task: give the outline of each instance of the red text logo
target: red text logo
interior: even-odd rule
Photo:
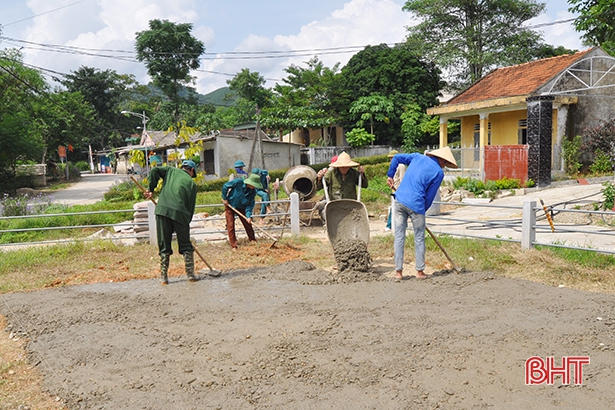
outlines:
[[[548,357],[544,360],[536,355],[526,360],[525,365],[525,385],[535,385],[545,383],[549,385],[553,385],[555,376],[557,375],[561,376],[561,383],[569,386],[571,378],[571,369],[574,376],[573,383],[580,386],[583,382],[583,365],[591,363],[589,356],[566,356],[562,358],[560,366],[556,365],[554,357]]]

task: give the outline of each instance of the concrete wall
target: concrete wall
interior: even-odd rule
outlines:
[[[389,146],[382,146],[370,146],[362,148],[354,148],[349,146],[331,147],[320,147],[302,148],[302,153],[303,165],[309,165],[326,163],[330,162],[331,158],[343,152],[348,153],[352,158],[373,156],[378,155],[387,154],[393,149]]]
[[[250,172],[248,168],[253,141],[252,139],[241,139],[233,137],[229,137],[217,136],[217,153],[215,152],[217,158],[216,171],[218,175],[217,178],[228,176],[228,170],[232,169],[236,160],[242,160],[246,165],[245,171]],[[264,168],[269,170],[284,169],[300,164],[300,145],[263,140],[262,145],[265,163]],[[253,167],[263,168],[258,141],[255,150]]]
[[[309,137],[309,141],[304,139],[305,129],[299,129],[295,130],[289,134],[287,134],[282,137],[282,141],[288,141],[290,137],[291,142],[305,145],[309,147],[310,144],[316,144],[323,139],[323,134],[330,133],[327,137],[329,144],[339,146],[347,145],[344,134],[343,128],[339,126],[333,126],[328,128],[307,130]]]
[[[32,165],[18,165],[16,170],[17,174],[28,175],[32,176],[33,180],[32,180],[34,187],[46,186],[46,164],[34,164]]]

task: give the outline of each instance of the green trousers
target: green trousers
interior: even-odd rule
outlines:
[[[172,237],[173,233],[176,233],[180,254],[184,254],[186,252],[193,252],[194,249],[190,239],[190,227],[179,223],[165,216],[156,215],[157,238],[159,249],[159,254],[161,255],[166,254],[171,255],[173,254],[172,245]]]

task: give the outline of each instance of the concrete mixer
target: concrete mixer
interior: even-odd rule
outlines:
[[[292,192],[296,192],[299,196],[300,201],[304,201],[313,197],[317,191],[317,172],[310,167],[303,165],[299,165],[290,168],[285,174],[283,178],[282,185],[285,192],[289,197]]]

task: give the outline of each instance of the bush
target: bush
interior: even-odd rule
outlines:
[[[46,197],[42,195],[29,196],[28,194],[12,197],[5,193],[1,199],[0,197],[0,216],[6,217],[13,216],[23,216],[43,213],[50,205],[50,200]]]
[[[453,181],[453,187],[456,189],[464,189],[469,191],[478,196],[483,195],[485,191],[510,190],[525,187],[533,186],[533,181],[529,180],[523,185],[519,179],[505,178],[493,181],[494,180],[488,180],[484,182],[480,180],[468,177],[465,178],[461,177],[457,177],[455,181]]]
[[[594,156],[594,162],[589,166],[590,171],[594,174],[602,174],[611,172],[613,169],[613,164],[610,157],[605,153],[602,150],[598,149]]]
[[[58,164],[58,168],[59,176],[63,178],[66,178],[66,166],[68,166],[69,172],[69,180],[73,180],[81,178],[81,172],[76,166],[69,162],[68,164],[64,163],[62,164]]]
[[[615,136],[615,117],[607,120],[600,120],[600,125],[594,127],[590,127],[584,130],[583,141],[582,147],[583,151],[588,153],[592,156],[600,150],[601,151],[612,157],[615,153],[615,147],[613,143]]]
[[[74,166],[81,172],[90,171],[90,167],[88,163],[89,162],[83,161],[77,161]]]
[[[582,165],[580,162],[582,142],[582,136],[577,136],[570,140],[565,140],[562,145],[563,157],[565,164],[565,170],[568,175],[574,175],[578,173]]]
[[[610,210],[614,208],[615,204],[615,185],[609,181],[607,181],[602,184],[605,187],[601,191],[604,197],[603,210]]]
[[[141,191],[133,182],[129,180],[112,186],[108,191],[103,194],[104,201],[112,202],[137,201],[146,199]]]

